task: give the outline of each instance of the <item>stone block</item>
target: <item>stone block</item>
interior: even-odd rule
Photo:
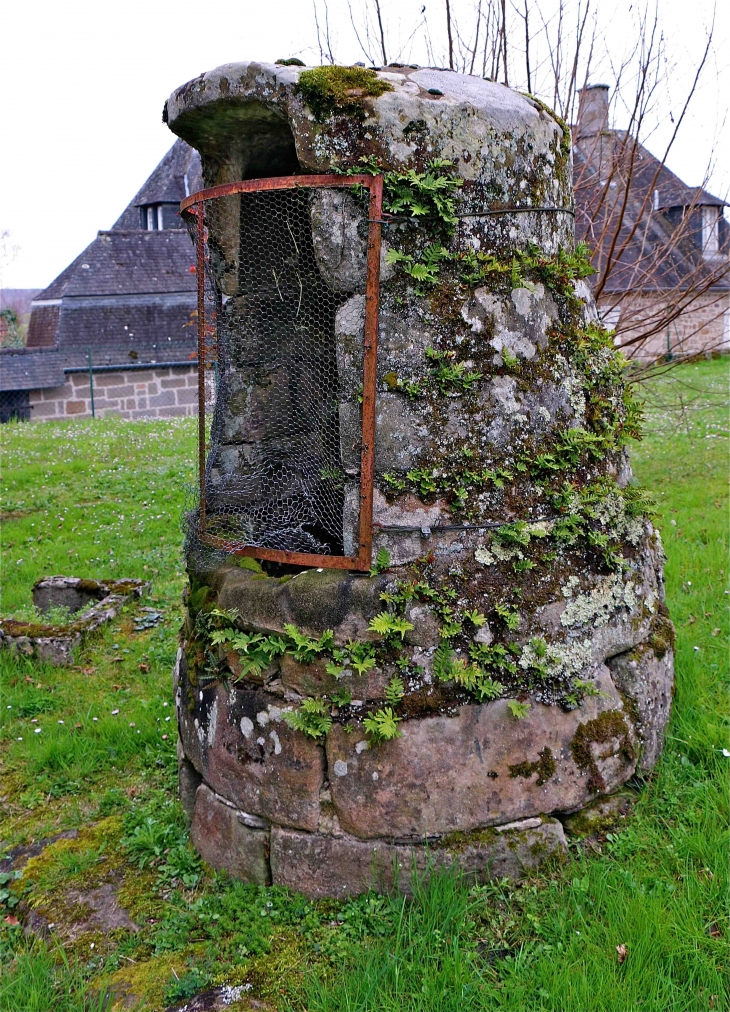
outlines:
[[[666,728],[670,715],[674,681],[673,652],[670,645],[672,641],[671,635],[668,642],[656,644],[656,639],[647,641],[633,650],[609,659],[608,664],[617,686],[633,703],[636,712],[638,733],[641,746],[639,768],[645,771],[652,770],[663,750]]]
[[[198,395],[197,389],[185,388],[187,389],[179,389],[176,391],[177,403],[181,405],[193,404],[197,403]]]
[[[106,396],[110,398],[122,399],[128,397],[134,397],[135,393],[134,386],[129,383],[124,384],[124,385],[108,387],[105,391]]]
[[[121,385],[125,383],[125,374],[120,372],[116,373],[110,372],[99,372],[94,374],[94,383],[95,387],[111,387]]]
[[[583,809],[564,818],[563,823],[566,833],[571,836],[582,837],[599,834],[603,834],[621,824],[626,819],[638,797],[636,793],[625,787],[619,793],[606,797],[600,797]]]
[[[167,390],[155,395],[151,395],[149,398],[149,402],[150,406],[159,407],[167,407],[174,406],[176,402],[174,391]]]
[[[270,885],[271,881],[268,856],[269,844],[269,834],[266,830],[250,828],[242,822],[241,814],[216,796],[204,783],[197,790],[191,829],[191,842],[206,862],[216,869],[225,870],[234,877],[258,885]]]
[[[31,405],[35,419],[36,418],[49,417],[55,417],[58,413],[59,403],[55,400],[42,402]]]
[[[203,689],[191,685],[187,676],[185,656],[180,652],[177,668],[178,673],[176,695],[179,732],[186,755],[213,790],[240,809],[285,825],[310,830],[317,829],[320,813],[319,793],[324,781],[324,748],[313,739],[290,728],[281,718],[281,700],[261,690],[238,687],[209,686]]]
[[[180,740],[178,738],[178,796],[186,818],[186,825],[190,828],[194,812],[196,799],[196,793],[202,781],[201,776],[189,760],[185,758]]]
[[[317,833],[303,833],[271,826],[271,871],[273,883],[303,893],[311,898],[333,897],[341,898],[369,891],[413,893],[416,881],[426,881],[434,869],[454,869],[470,882],[483,883],[492,878],[520,878],[538,868],[545,860],[563,857],[567,851],[563,829],[558,820],[539,817],[428,844],[423,841],[399,843],[383,839],[364,841],[345,834],[330,836]]]
[[[86,402],[79,400],[66,400],[66,414],[71,415],[84,413],[86,410]]]
[[[165,378],[160,381],[160,385],[162,389],[174,389],[188,386],[185,377],[179,376],[172,376],[174,377]]]
[[[219,607],[236,608],[239,627],[264,632],[282,632],[285,624],[292,623],[309,635],[319,637],[326,629],[333,629],[337,644],[344,645],[349,639],[372,640],[375,635],[369,631],[369,622],[383,607],[380,596],[388,581],[387,577],[369,578],[338,570],[308,570],[283,583],[273,577],[263,577],[234,566],[207,575],[214,589],[218,591]]]
[[[572,811],[627,781],[636,767],[636,735],[606,667],[601,668],[595,682],[602,695],[586,699],[584,706],[568,713],[551,706],[533,703],[526,717],[519,720],[512,716],[504,699],[484,705],[463,705],[455,716],[437,716],[402,722],[402,737],[367,750],[357,751],[358,734],[348,735],[336,724],[327,737],[327,768],[333,772],[330,791],[341,828],[364,840],[392,835],[420,837],[464,831],[555,811]]]
[[[315,696],[328,695],[340,689],[349,689],[353,699],[366,700],[385,700],[385,690],[391,677],[380,669],[374,668],[359,676],[348,667],[340,678],[326,673],[326,662],[318,660],[309,665],[297,662],[290,654],[284,654],[280,661],[282,683],[285,689],[296,692],[303,696]]]

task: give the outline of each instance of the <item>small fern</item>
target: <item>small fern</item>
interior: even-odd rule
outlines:
[[[516,700],[508,700],[507,706],[512,716],[519,720],[524,719],[527,715],[530,709],[530,704],[520,702]]]
[[[404,618],[393,615],[388,612],[381,612],[372,619],[369,626],[369,629],[387,638],[398,636],[403,640],[405,633],[413,629],[413,624]]]
[[[332,647],[334,643],[334,636],[332,630],[326,630],[318,640],[314,639],[299,631],[294,624],[284,624],[284,631],[292,642],[291,652],[297,661],[308,664],[312,663],[316,656]]]
[[[520,617],[518,613],[502,603],[498,603],[495,607],[495,612],[505,623],[508,629],[512,631],[516,630],[520,624]]]
[[[349,705],[352,700],[352,692],[345,685],[330,693],[330,697],[333,703],[339,707],[343,707]]]
[[[364,727],[371,741],[376,744],[389,741],[402,736],[397,724],[402,720],[389,706],[368,715],[364,720]]]
[[[385,690],[385,697],[387,702],[393,706],[397,706],[403,698],[405,693],[403,680],[397,676],[393,676]]]
[[[289,726],[313,738],[323,737],[328,733],[332,725],[332,718],[329,712],[328,705],[324,699],[310,697],[303,701],[299,710],[284,713],[284,719]]]
[[[377,553],[375,560],[370,571],[370,576],[376,576],[388,570],[391,563],[391,559],[389,551],[384,548],[380,548]]]

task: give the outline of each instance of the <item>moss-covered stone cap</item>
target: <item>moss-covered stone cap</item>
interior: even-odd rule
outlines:
[[[243,628],[268,633],[282,633],[285,624],[293,624],[305,634],[318,638],[327,629],[333,630],[337,645],[344,645],[349,639],[370,640],[379,638],[369,628],[370,621],[383,607],[380,596],[387,582],[385,576],[369,577],[338,570],[307,570],[288,578],[277,578],[255,573],[234,565],[227,565],[206,575],[206,582],[217,594],[219,608],[234,609],[238,612],[237,624]]]
[[[555,117],[536,101],[501,84],[476,77],[433,68],[389,67],[378,70],[370,87],[357,89],[368,117],[362,131],[374,128],[379,136],[378,147],[393,165],[409,163],[417,147],[456,161],[456,173],[466,180],[481,175],[483,149],[506,135],[529,142],[533,154],[547,153],[552,143],[565,133]],[[307,89],[300,87],[300,76],[311,72],[311,68],[248,61],[226,64],[203,74],[175,90],[166,103],[162,116],[172,131],[206,155],[219,158],[243,144],[247,135],[270,132],[275,122],[288,123],[295,140],[299,162],[304,171],[326,171],[336,160],[336,151],[354,144],[354,138],[339,137],[339,147],[316,142],[317,132],[329,133],[327,123],[311,131],[318,112],[306,100]],[[333,112],[345,112],[336,102],[330,102]],[[328,68],[330,74],[341,68]]]

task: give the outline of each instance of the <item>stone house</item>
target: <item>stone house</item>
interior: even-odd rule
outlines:
[[[26,348],[0,351],[0,422],[10,418],[37,419],[90,416],[93,408],[97,415],[114,414],[129,418],[196,414],[196,287],[194,249],[178,215],[179,201],[202,186],[198,154],[181,140],[176,142],[112,227],[99,235],[54,281],[33,300]]]
[[[646,360],[730,351],[730,223],[722,216],[726,202],[700,187],[689,187],[627,132],[609,129],[609,88],[603,84],[582,89],[577,124],[572,128],[576,211],[576,237],[585,240],[596,252],[595,264],[599,271],[597,281],[609,270],[602,292],[598,294],[598,308],[606,325],[617,328],[616,340],[630,356]]]

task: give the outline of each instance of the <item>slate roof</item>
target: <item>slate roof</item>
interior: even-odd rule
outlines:
[[[149,294],[172,292],[196,292],[196,278],[190,269],[195,263],[195,251],[187,230],[142,231],[138,229],[99,232],[97,238],[33,301],[40,302],[68,297],[107,295]]]
[[[630,291],[667,291],[711,283],[713,290],[730,289],[730,276],[727,259],[705,260],[702,255],[701,206],[724,207],[727,203],[699,187],[688,186],[639,143],[632,163],[630,188],[616,249],[623,250],[613,266],[604,290],[606,294]],[[594,263],[599,270],[612,254],[609,249],[624,199],[621,152],[634,142],[623,131],[603,131],[601,142],[579,139],[573,147],[576,209],[576,238],[585,240],[596,252]],[[605,194],[605,184],[615,157],[618,161],[617,188]],[[684,226],[680,241],[674,234],[682,210],[692,208],[690,221]],[[726,251],[730,232],[728,222],[720,218],[720,245]],[[658,190],[658,209],[654,208],[654,190]]]
[[[178,139],[155,169],[114,225],[112,229],[139,229],[139,207],[150,204],[163,203],[172,203],[179,204],[186,196],[203,188],[199,154],[184,142]]]
[[[0,389],[7,391],[45,389],[62,386],[65,382],[63,357],[60,352],[55,350],[43,351],[30,351],[26,349],[0,349]]]
[[[63,357],[65,367],[75,367],[85,364],[89,347],[91,347],[94,366],[178,363],[196,358],[195,295],[164,294],[152,296],[73,298],[64,301],[58,329],[58,345]]]
[[[195,251],[187,230],[182,227],[151,231],[142,229],[139,207],[148,203],[179,203],[186,194],[202,188],[199,155],[178,139],[110,230],[99,232],[97,238],[44,290],[35,297],[28,335],[28,349],[56,348],[65,369],[84,365],[91,346],[94,366],[157,364],[194,360],[196,355],[196,332],[194,314],[196,303]]]

